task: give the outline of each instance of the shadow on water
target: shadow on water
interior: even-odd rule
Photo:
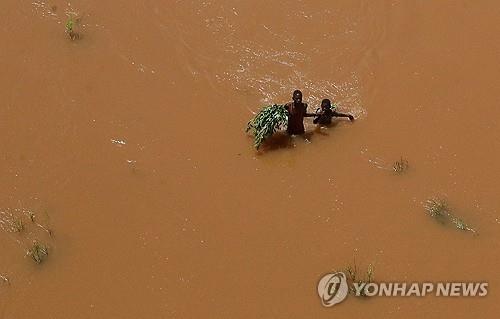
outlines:
[[[275,133],[274,135],[267,139],[265,141],[260,148],[259,153],[263,154],[270,151],[274,151],[282,149],[288,149],[295,148],[297,142],[311,143],[313,139],[314,135],[318,134],[328,136],[329,134],[327,131],[329,126],[323,128],[317,127],[313,130],[307,131],[301,135],[290,135],[283,131]]]
[[[286,149],[293,148],[294,144],[293,137],[289,135],[285,132],[277,132],[270,137],[266,139],[260,148],[259,153],[263,154],[269,151],[272,151],[282,149]]]
[[[314,136],[330,136],[337,126],[339,125],[339,121],[333,121],[329,124],[323,124],[317,125],[312,129],[307,131],[302,135],[297,135],[289,136],[285,131],[281,131],[277,132],[270,137],[265,140],[259,150],[258,153],[262,155],[268,152],[273,151],[287,149],[291,149],[295,148],[297,142],[312,143]]]

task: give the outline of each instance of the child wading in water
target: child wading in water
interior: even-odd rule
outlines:
[[[335,107],[332,108],[331,101],[328,99],[323,99],[321,104],[321,108],[316,111],[316,117],[313,121],[314,124],[328,125],[331,124],[333,116],[334,117],[345,117],[349,118],[350,121],[354,121],[354,117],[352,116],[353,115],[336,112]]]

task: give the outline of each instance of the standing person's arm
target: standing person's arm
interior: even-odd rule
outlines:
[[[354,121],[354,117],[352,115],[348,114],[347,114],[336,112],[334,110],[333,115],[335,117],[345,117],[349,118],[350,121]]]
[[[313,113],[307,113],[307,108],[308,106],[305,102],[304,104],[304,117],[314,117],[318,116],[317,114]]]

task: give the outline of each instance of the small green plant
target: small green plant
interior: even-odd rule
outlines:
[[[74,21],[72,17],[69,17],[66,24],[66,32],[70,33],[74,31],[73,29],[74,25]]]
[[[407,160],[402,157],[400,157],[402,158],[394,163],[392,168],[395,173],[397,174],[401,174],[408,170],[409,166],[409,164]]]
[[[254,147],[258,150],[264,141],[271,136],[278,130],[286,128],[288,121],[288,112],[283,105],[275,105],[264,107],[252,120],[248,122],[246,132],[251,131],[254,137]]]
[[[372,264],[369,264],[365,276],[361,277],[358,274],[358,270],[355,261],[352,266],[348,266],[345,271],[349,285],[349,291],[356,296],[367,297],[366,290],[366,285],[373,282],[374,272],[374,268]],[[358,293],[355,287],[355,283],[361,289]]]
[[[48,247],[44,244],[34,240],[30,249],[28,249],[27,254],[29,256],[38,264],[42,263],[48,256]]]
[[[73,41],[79,39],[80,37],[79,33],[75,31],[75,28],[76,22],[73,18],[72,16],[69,16],[65,26],[66,30],[66,32],[71,40]]]
[[[433,198],[426,201],[424,207],[429,216],[433,217],[435,219],[440,223],[444,225],[450,222],[459,230],[469,231],[477,235],[477,231],[472,227],[466,223],[460,218],[454,215],[449,208],[446,200]]]

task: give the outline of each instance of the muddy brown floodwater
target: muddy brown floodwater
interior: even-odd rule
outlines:
[[[369,316],[379,318],[497,318],[500,310],[500,213],[498,209],[500,138],[499,116],[500,68],[500,3],[496,1],[114,1],[77,0],[70,2],[1,0],[0,8],[0,245],[0,274],[9,279],[10,285],[0,279],[0,318],[329,318]],[[315,287],[323,274],[355,262],[362,269],[373,263],[376,281],[488,281],[490,289],[487,297],[461,298],[432,297],[349,299],[331,309],[322,306]],[[259,154],[252,149],[252,139],[243,132],[247,122],[262,105],[287,102],[298,87],[313,111],[326,96],[336,102],[339,110],[355,114],[356,122],[338,121],[332,127],[319,130],[307,119],[308,142],[298,136],[287,145],[278,139]],[[478,236],[441,226],[425,214],[423,203],[433,197],[445,198],[459,216],[478,229]],[[38,266],[25,253],[34,239],[49,245],[49,257]],[[410,170],[398,176],[391,171],[392,163],[403,157],[409,161]],[[70,15],[81,38],[71,42],[64,30]]]

